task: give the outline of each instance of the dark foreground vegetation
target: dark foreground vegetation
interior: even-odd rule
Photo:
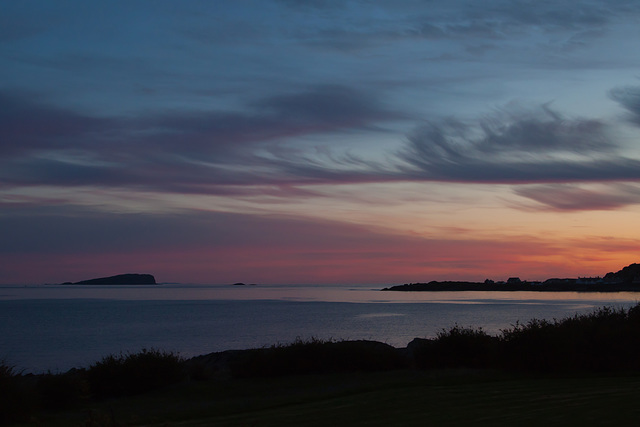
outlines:
[[[75,369],[61,374],[23,375],[5,363],[0,365],[0,424],[103,426],[128,425],[170,425],[179,421],[181,425],[345,425],[402,423],[418,425],[428,419],[438,425],[516,423],[525,426],[553,420],[559,425],[585,424],[590,419],[625,425],[640,414],[637,403],[640,393],[640,304],[628,309],[601,308],[591,313],[558,320],[535,320],[515,325],[495,337],[477,329],[455,326],[431,339],[415,339],[405,348],[397,349],[383,343],[367,341],[298,340],[290,344],[250,350],[220,352],[185,360],[175,354],[157,350],[107,357],[85,369]]]

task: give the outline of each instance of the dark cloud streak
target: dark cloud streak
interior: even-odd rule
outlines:
[[[548,48],[564,50],[585,47],[585,40],[602,36],[614,21],[629,14],[635,14],[640,11],[640,7],[632,1],[600,1],[575,3],[546,1],[534,2],[524,0],[514,1],[510,0],[479,3],[474,1],[420,2],[410,0],[381,3],[374,5],[396,19],[371,19],[361,22],[357,29],[326,25],[321,27],[305,29],[296,33],[294,39],[301,43],[345,51],[365,49],[392,41],[407,39],[423,38],[431,41],[448,40],[466,42],[495,42],[508,44],[511,40],[540,33],[555,37],[547,38]],[[285,1],[294,11],[308,17],[319,9],[333,17],[329,22],[336,21],[338,16],[330,13],[346,14],[342,8],[335,8],[335,2],[316,2],[310,7],[307,2]],[[556,37],[562,33],[565,37]]]
[[[636,86],[627,86],[613,89],[610,93],[610,97],[617,102],[630,113],[629,119],[637,125],[640,125],[640,87]]]
[[[540,206],[529,209],[540,210],[572,211],[595,210],[612,210],[631,205],[640,204],[640,188],[627,184],[610,184],[604,189],[589,189],[574,185],[551,184],[547,185],[524,186],[514,190],[515,194],[539,202]]]
[[[538,111],[528,111],[519,109],[501,110],[496,114],[471,123],[450,119],[425,124],[409,135],[406,148],[398,154],[411,167],[403,168],[408,177],[412,176],[416,179],[462,182],[502,183],[640,180],[640,160],[622,157],[617,154],[618,148],[611,138],[606,124],[599,120],[585,119],[567,119],[547,106],[542,106]]]
[[[285,185],[301,179],[276,169],[279,162],[257,154],[258,150],[286,157],[287,153],[279,154],[278,141],[292,137],[368,127],[381,121],[397,119],[400,115],[384,108],[379,101],[363,92],[350,88],[333,85],[314,87],[302,92],[265,98],[241,112],[197,111],[162,112],[134,117],[95,118],[30,100],[28,96],[0,95],[0,105],[5,113],[0,120],[0,165],[0,179],[9,185],[79,185],[124,186],[183,192],[227,193],[229,188],[220,189],[215,186],[267,184]]]
[[[92,117],[71,111],[28,100],[28,94],[6,93],[0,92],[0,145],[0,155],[4,155],[38,149],[54,149],[82,145],[87,138],[95,138],[108,133],[114,129],[121,128],[123,124],[116,120]]]
[[[341,86],[316,86],[304,91],[268,97],[256,102],[243,112],[202,111],[148,114],[136,117],[96,118],[7,95],[1,96],[0,101],[7,111],[0,128],[0,179],[6,185],[88,185],[136,188],[154,191],[214,194],[253,194],[244,187],[265,185],[291,189],[302,184],[422,181],[489,183],[531,183],[625,181],[640,181],[640,160],[622,156],[609,131],[609,125],[601,120],[566,117],[546,105],[531,110],[509,105],[477,120],[446,119],[429,121],[409,134],[403,148],[382,162],[373,162],[354,152],[332,154],[331,149],[312,153],[282,141],[294,137],[376,127],[381,122],[403,119],[404,115],[385,108],[378,99],[358,90]],[[639,98],[636,88],[612,91],[612,96],[639,119],[640,115]]]

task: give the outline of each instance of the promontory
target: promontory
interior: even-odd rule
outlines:
[[[428,291],[432,292],[445,291],[512,291],[575,292],[640,292],[640,264],[631,264],[616,272],[610,272],[602,277],[553,278],[542,281],[534,281],[522,280],[517,277],[512,277],[505,281],[495,281],[488,279],[483,282],[449,281],[432,281],[425,283],[412,283],[384,288],[383,291]]]

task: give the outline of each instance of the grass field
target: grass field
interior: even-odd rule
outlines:
[[[488,371],[451,370],[426,372],[408,371],[314,375],[275,378],[218,380],[184,383],[147,394],[92,403],[69,412],[43,413],[26,425],[51,426],[119,426],[139,425],[160,426],[302,426],[415,425],[425,426],[470,425],[566,426],[571,425],[638,425],[640,414],[640,375],[559,377],[514,375]]]

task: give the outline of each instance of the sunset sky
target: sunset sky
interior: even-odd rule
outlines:
[[[73,281],[128,272],[151,273],[161,282],[210,283],[352,283],[391,284],[435,280],[534,279],[603,275],[640,259],[640,2],[633,0],[589,1],[439,1],[417,0],[369,1],[309,0],[204,1],[84,0],[31,1],[0,0],[0,283],[19,284]]]

